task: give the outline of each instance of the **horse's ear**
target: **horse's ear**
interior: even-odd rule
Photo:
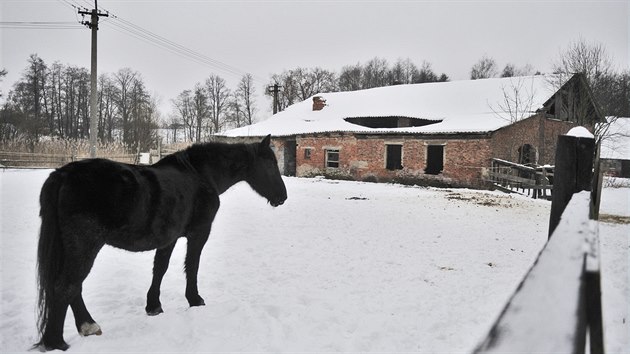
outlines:
[[[260,144],[261,147],[268,147],[270,144],[271,135],[267,135],[262,141]]]

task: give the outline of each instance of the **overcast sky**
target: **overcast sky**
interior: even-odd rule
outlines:
[[[603,44],[617,69],[629,69],[630,12],[628,0],[597,0],[585,1],[535,0],[381,1],[323,0],[318,1],[214,0],[98,0],[98,7],[117,17],[102,18],[98,38],[98,74],[129,67],[141,73],[147,88],[161,99],[163,110],[170,110],[170,100],[214,73],[224,77],[232,89],[245,72],[255,76],[261,113],[258,119],[266,119],[269,100],[261,96],[272,74],[297,67],[320,67],[338,72],[344,65],[364,63],[376,56],[395,62],[399,58],[409,58],[419,66],[426,59],[437,73],[445,73],[453,80],[469,79],[470,67],[484,55],[494,58],[500,68],[511,62],[519,67],[529,64],[541,72],[550,72],[551,65],[563,48],[580,39]],[[81,20],[75,7],[94,8],[94,0],[0,0],[1,67],[9,71],[1,85],[5,96],[25,69],[29,55],[36,53],[48,64],[56,62],[90,68],[90,31],[76,22]],[[195,52],[205,55],[211,64],[202,64],[160,47],[156,43],[138,35],[150,36],[158,35]],[[55,22],[26,29],[24,22]],[[62,25],[73,29],[60,29]]]

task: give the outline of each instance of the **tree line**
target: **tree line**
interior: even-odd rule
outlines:
[[[88,69],[56,62],[48,66],[43,59],[34,54],[28,58],[28,64],[19,81],[15,83],[0,111],[0,142],[15,141],[37,142],[43,136],[74,140],[88,138],[90,121],[90,75]],[[120,142],[132,150],[148,148],[154,144],[159,115],[156,99],[148,91],[140,74],[128,68],[124,68],[115,73],[103,74],[98,77],[98,138],[101,143]]]
[[[278,85],[279,90],[277,106],[280,111],[291,105],[304,100],[318,93],[325,92],[350,91],[401,84],[410,84],[430,82],[440,82],[449,81],[449,77],[445,73],[439,74],[434,72],[430,63],[424,60],[419,67],[409,58],[399,59],[391,65],[385,58],[375,57],[363,64],[359,63],[352,65],[343,66],[338,74],[334,71],[327,70],[319,67],[311,68],[297,67],[271,76],[271,85]],[[273,100],[273,92],[264,92],[269,98]]]
[[[101,143],[117,142],[134,151],[154,146],[158,136],[157,127],[168,128],[168,141],[200,142],[221,131],[254,123],[258,111],[254,79],[251,74],[244,74],[234,89],[230,89],[224,79],[214,74],[184,90],[171,100],[173,111],[166,119],[161,119],[156,98],[148,92],[140,73],[129,68],[122,68],[118,72],[101,74],[98,79],[98,138]],[[89,74],[88,69],[56,62],[48,65],[34,53],[28,60],[28,64],[21,77],[13,86],[0,110],[0,141],[24,140],[36,142],[44,135],[62,139],[86,139],[89,135]],[[321,67],[307,68],[299,67],[271,75],[269,86],[278,85],[277,106],[280,110],[322,92],[351,91],[392,85],[450,81],[449,76],[444,73],[435,73],[430,62],[424,61],[418,66],[410,58],[400,59],[390,64],[385,58],[375,57],[366,62],[343,66],[338,73]],[[569,45],[552,64],[553,71],[561,81],[578,72],[585,74],[604,116],[630,116],[630,71],[615,71],[603,46],[580,40]],[[470,71],[470,79],[532,75],[541,74],[530,65],[521,67],[508,63],[501,70],[493,58],[485,56],[473,64]],[[264,92],[273,107],[274,94],[269,90]],[[0,69],[0,81],[7,71]]]

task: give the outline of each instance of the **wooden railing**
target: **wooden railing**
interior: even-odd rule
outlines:
[[[550,218],[549,240],[535,262],[493,326],[488,335],[476,349],[474,353],[585,353],[588,332],[590,353],[604,353],[604,337],[602,323],[599,261],[597,212],[601,187],[601,175],[598,170],[593,173],[594,139],[560,135],[556,155],[556,178]]]
[[[85,155],[59,154],[30,153],[16,152],[4,152],[0,151],[0,167],[9,168],[56,168],[68,163],[89,158],[89,156]],[[138,163],[138,154],[113,154],[111,155],[99,156],[101,157],[120,162],[133,164]]]
[[[553,186],[554,166],[540,166],[536,168],[499,159],[492,159],[491,166],[488,175],[488,179],[498,189],[508,192],[516,192],[528,195],[534,198],[551,198],[551,193]]]

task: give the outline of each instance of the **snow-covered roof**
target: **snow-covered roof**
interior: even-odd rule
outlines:
[[[311,98],[295,104],[259,123],[227,131],[221,135],[234,137],[271,135],[276,136],[286,136],[313,133],[339,132],[376,133],[418,133],[425,134],[476,133],[491,132],[510,124],[514,117],[524,118],[533,115],[555,92],[549,76],[532,76],[415,84],[390,86],[356,91],[323,93],[316,94],[326,101],[326,106],[321,111],[313,111]],[[422,126],[398,128],[371,128],[349,122],[344,119],[357,117],[404,117],[435,121],[435,123]],[[508,113],[508,106],[513,110],[516,106],[513,101],[517,96],[520,100],[518,112]],[[514,93],[517,88],[518,94]]]
[[[613,159],[630,160],[630,117],[625,117],[613,118],[609,117],[610,125],[607,130],[604,138],[602,141],[600,154],[600,158]]]

